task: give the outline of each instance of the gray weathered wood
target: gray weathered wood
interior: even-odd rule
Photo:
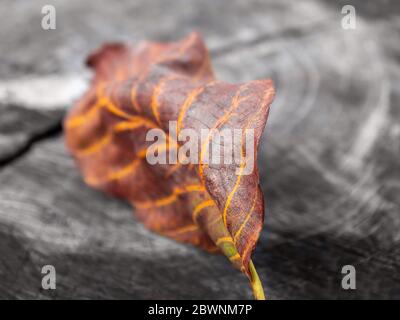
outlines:
[[[203,33],[210,49],[218,78],[234,82],[267,77],[274,78],[277,93],[260,151],[259,170],[266,203],[266,224],[254,257],[255,264],[265,284],[267,295],[274,299],[295,298],[400,298],[400,129],[399,4],[393,0],[384,6],[372,1],[352,1],[358,13],[356,30],[343,30],[340,25],[342,2],[320,1],[189,1],[152,1],[84,1],[3,1],[9,9],[0,12],[0,40],[2,51],[0,70],[0,160],[4,165],[0,170],[0,298],[175,298],[246,299],[252,297],[246,279],[221,256],[209,255],[193,247],[180,244],[151,233],[138,223],[127,204],[107,197],[85,186],[64,147],[62,135],[56,132],[66,108],[85,87],[88,77],[82,63],[88,53],[105,41],[135,41],[146,38],[169,40],[178,38],[195,29]],[[53,2],[57,11],[57,30],[45,31],[40,28],[40,7]],[[51,292],[41,289],[41,266],[52,263],[57,269],[57,289]],[[354,264],[357,271],[357,291],[344,291],[341,287],[341,267],[346,264]],[[35,88],[47,87],[46,98]]]

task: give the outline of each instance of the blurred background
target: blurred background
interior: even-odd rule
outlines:
[[[253,259],[264,284],[267,296],[272,299],[360,299],[377,298],[400,299],[400,1],[353,0],[345,1],[246,0],[195,1],[191,0],[117,1],[71,0],[67,1],[1,0],[0,29],[0,298],[209,299],[251,299],[252,295],[246,278],[232,267],[225,257],[211,255],[191,246],[180,244],[147,231],[133,216],[129,205],[108,197],[85,186],[64,146],[61,121],[66,111],[84,91],[91,76],[84,64],[85,57],[104,42],[119,41],[134,43],[144,39],[174,41],[194,30],[201,31],[210,50],[213,65],[218,79],[236,83],[255,79],[272,78],[276,86],[276,94],[259,153],[259,168],[266,206],[265,226]],[[42,265],[55,265],[57,276],[57,290],[42,290]],[[343,265],[354,265],[356,273],[356,290],[342,290]],[[53,5],[56,11],[56,29],[43,30],[43,5]],[[343,28],[343,5],[353,5],[356,15],[355,29]]]

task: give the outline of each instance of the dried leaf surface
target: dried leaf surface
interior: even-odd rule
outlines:
[[[95,76],[88,92],[78,101],[65,120],[64,124],[67,145],[74,157],[87,184],[112,195],[126,199],[135,207],[135,212],[141,221],[151,230],[179,241],[193,244],[211,252],[222,251],[236,267],[248,276],[257,299],[264,298],[262,286],[250,258],[259,236],[263,224],[264,212],[263,196],[260,188],[256,159],[257,147],[268,116],[269,107],[275,94],[271,80],[259,80],[241,84],[231,84],[216,80],[213,75],[208,52],[199,34],[193,33],[176,43],[143,42],[135,46],[120,44],[108,44],[92,54],[86,63],[95,70]],[[254,154],[244,154],[244,138],[235,147],[242,151],[245,162],[225,164],[223,154],[220,164],[169,164],[150,165],[146,159],[146,154],[153,143],[145,140],[149,129],[160,128],[166,135],[166,148],[157,150],[168,155],[177,151],[183,144],[173,139],[169,121],[176,121],[175,130],[179,133],[189,128],[199,132],[203,129],[254,129]],[[209,134],[198,146],[198,155],[201,161],[204,154],[216,144],[222,144]],[[248,161],[253,161],[254,169],[251,174],[243,175],[243,171]]]

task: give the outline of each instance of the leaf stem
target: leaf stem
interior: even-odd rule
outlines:
[[[250,274],[251,280],[250,278],[251,285],[255,299],[258,300],[265,300],[265,296],[263,287],[260,279],[253,263],[252,260],[250,260],[249,265]]]

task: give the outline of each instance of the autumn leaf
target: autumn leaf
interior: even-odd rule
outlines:
[[[258,144],[266,123],[270,105],[274,96],[272,80],[260,80],[239,84],[232,84],[216,80],[212,70],[208,52],[200,35],[192,32],[188,37],[173,43],[143,42],[135,46],[120,44],[107,44],[89,56],[87,64],[94,69],[95,75],[90,88],[69,113],[64,122],[66,142],[78,165],[87,184],[112,195],[128,200],[132,205],[137,216],[150,230],[179,241],[193,244],[211,252],[221,251],[231,262],[249,278],[256,299],[264,299],[264,292],[251,257],[263,225],[264,213],[263,195],[260,188],[256,158]],[[203,129],[212,129],[197,142],[197,153],[198,163],[181,163],[151,164],[148,160],[149,150],[154,142],[146,141],[146,136],[151,129],[161,130],[165,134],[164,147],[157,146],[155,155],[164,156],[171,160],[185,143],[174,138],[189,129],[200,135]],[[229,161],[227,154],[223,153],[218,164],[205,160],[208,153],[219,145],[223,147],[228,140],[218,140],[213,132],[228,129],[241,134],[232,142],[234,150],[239,151],[241,162]],[[253,132],[252,140],[245,137],[245,132]],[[253,168],[245,173],[247,167]]]

